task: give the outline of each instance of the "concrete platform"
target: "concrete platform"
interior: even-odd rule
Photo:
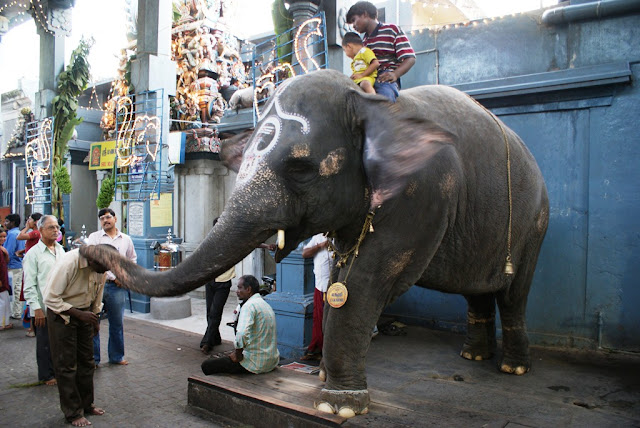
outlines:
[[[313,408],[313,402],[323,385],[315,375],[308,375],[281,368],[264,375],[228,375],[208,376],[194,375],[189,378],[188,405],[256,427],[291,426],[397,427],[438,426],[517,427],[619,427],[640,426],[640,356],[591,352],[579,352],[532,348],[533,367],[530,373],[520,376],[502,374],[496,369],[497,359],[479,362],[467,361],[458,356],[464,338],[458,335],[415,327],[408,327],[406,336],[378,336],[372,342],[367,359],[368,383],[372,401],[369,414],[347,420],[334,416],[318,414]]]

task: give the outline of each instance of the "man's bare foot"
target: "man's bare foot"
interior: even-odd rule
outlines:
[[[44,382],[46,386],[53,386],[57,385],[57,379],[56,381],[55,377]]]
[[[86,413],[92,415],[100,416],[105,414],[105,410],[97,407],[92,407],[92,408],[85,412]]]
[[[76,427],[82,427],[92,425],[92,423],[84,417],[80,417],[72,421],[71,424]]]
[[[123,360],[119,362],[110,362],[110,364],[117,365],[127,365],[130,363],[126,360]]]

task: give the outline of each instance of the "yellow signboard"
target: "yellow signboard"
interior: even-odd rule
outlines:
[[[105,141],[93,143],[91,144],[89,156],[89,170],[108,169],[112,169],[116,156],[116,143],[115,139],[110,141]]]
[[[160,193],[160,199],[150,201],[150,227],[172,227],[172,193]]]

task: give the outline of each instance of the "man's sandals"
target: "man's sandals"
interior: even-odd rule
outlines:
[[[307,353],[299,359],[302,361],[320,361],[322,358],[322,353],[320,352],[307,352]]]

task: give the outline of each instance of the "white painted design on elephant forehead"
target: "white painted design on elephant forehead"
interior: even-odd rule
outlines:
[[[302,133],[306,135],[310,132],[310,122],[307,118],[302,115],[294,113],[284,111],[280,103],[279,99],[284,90],[290,83],[292,79],[286,79],[280,86],[278,91],[274,94],[273,99],[268,105],[262,113],[262,117],[266,117],[266,115],[270,112],[271,108],[275,105],[276,113],[281,119],[286,120],[292,120],[300,123],[302,127]]]
[[[305,117],[301,115],[293,113],[288,113],[284,111],[281,107],[278,99],[275,99],[275,105],[277,114],[284,120],[293,120],[299,122],[302,126],[302,133],[306,135],[310,132],[310,125],[309,120]]]
[[[241,185],[254,176],[259,167],[262,163],[264,157],[276,147],[281,131],[281,123],[279,118],[275,116],[271,116],[264,119],[257,131],[253,135],[250,145],[245,152],[242,163],[238,172],[236,183]],[[266,146],[262,148],[259,147],[264,142]]]

